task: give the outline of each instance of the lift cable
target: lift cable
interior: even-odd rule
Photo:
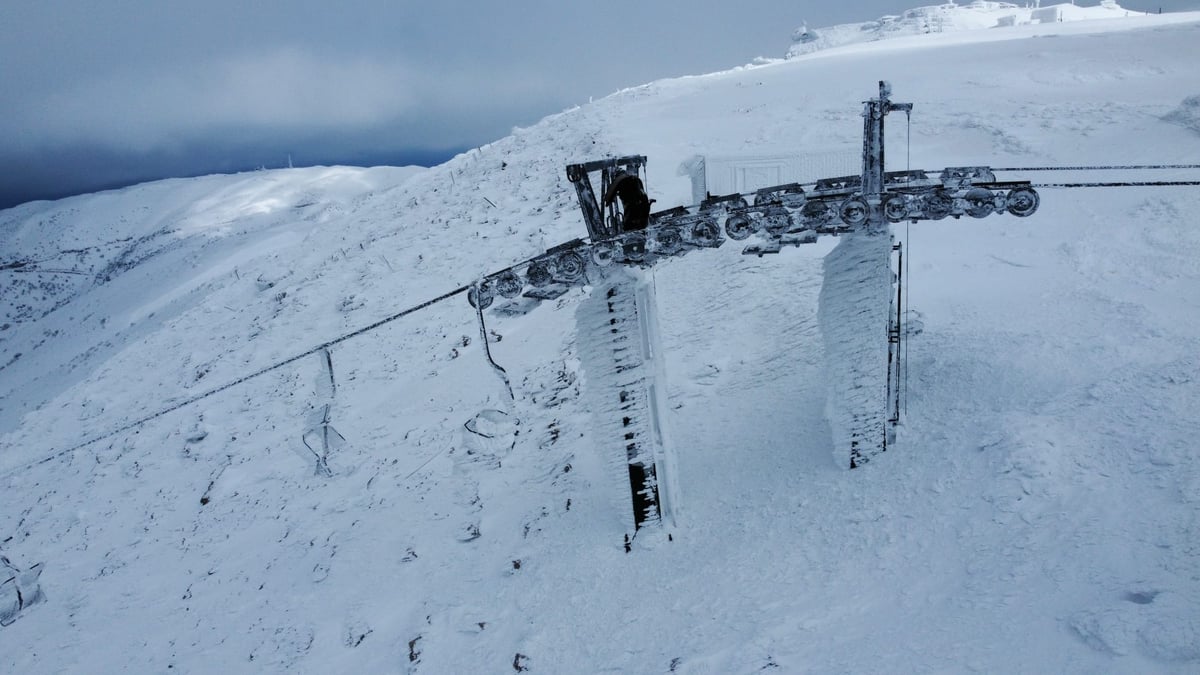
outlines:
[[[1200,186],[1200,180],[1194,181],[1131,181],[1109,182],[1083,182],[1061,183],[1030,183],[1030,187],[1043,188],[1079,188],[1102,187],[1138,187],[1161,186]]]
[[[1063,166],[1019,167],[990,167],[994,171],[1075,171],[1098,170],[1155,170],[1178,169],[1200,169],[1200,164],[1158,164],[1156,165],[1109,165],[1087,166]]]
[[[904,268],[902,272],[904,279],[903,291],[904,295],[903,305],[904,309],[904,321],[901,327],[901,331],[907,331],[910,311],[909,291],[911,283],[911,239],[909,223],[906,223],[905,240],[905,245],[908,254],[904,258]],[[903,380],[901,391],[901,395],[903,403],[903,414],[907,416],[908,367],[909,360],[908,353],[910,340],[908,335],[904,335],[902,356],[903,362],[902,370]]]
[[[907,417],[908,359],[908,346],[910,341],[907,335],[902,334],[907,330],[910,309],[909,304],[909,285],[911,284],[910,269],[911,248],[910,223],[906,221],[904,243],[909,255],[902,257],[903,266],[900,272],[903,278],[902,291],[903,320],[900,326],[902,342],[898,346],[900,353],[902,377],[902,384],[898,393],[903,404],[903,415]],[[906,109],[906,171],[911,172],[911,109]]]
[[[414,313],[421,311],[441,302],[470,290],[477,282],[464,285],[333,339],[229,382],[178,402],[156,412],[38,460],[0,471],[0,476],[8,476],[71,454],[85,447],[140,426],[148,422],[273,371],[358,336],[375,330],[387,324]],[[492,359],[485,334],[484,339],[488,359],[504,381],[511,398],[512,394],[511,385],[502,368]],[[490,276],[519,267],[541,257],[541,253],[509,266]],[[485,330],[481,320],[481,331]],[[573,240],[583,242],[587,240]]]
[[[486,358],[489,363],[504,384],[511,403],[515,403],[516,400],[512,386],[506,370],[495,361],[492,355],[490,347],[490,341],[487,332],[482,305],[476,302],[476,309],[480,334]]]
[[[382,326],[465,292],[472,288],[475,284],[465,284],[441,295],[343,335],[217,387],[178,402],[156,412],[38,460],[0,471],[0,476],[5,476],[67,456],[83,448],[130,430],[172,412],[288,365],[306,357],[368,332],[374,331]],[[1128,187],[1165,186],[1200,186],[1200,181],[1128,181],[1120,182],[1030,183],[1030,187],[1051,188]],[[1089,166],[1067,167],[1011,167],[993,168],[992,171],[1049,171],[1082,170],[1199,169],[1200,164],[1186,165],[1163,165]],[[513,269],[536,259],[539,255],[509,266],[500,272]],[[489,350],[488,357],[494,367],[499,367],[491,359]],[[586,244],[587,240],[574,240]]]
[[[73,453],[85,447],[132,429],[164,415],[182,408],[293,363],[304,358],[363,334],[378,329],[384,325],[424,309],[467,291],[471,285],[463,285],[453,290],[321,344],[202,393],[183,400],[156,412],[38,460],[5,470],[0,474],[5,476],[46,463]]]

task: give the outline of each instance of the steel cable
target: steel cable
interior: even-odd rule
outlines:
[[[466,291],[470,285],[464,285],[430,300],[426,301],[346,334],[224,384],[178,402],[156,412],[38,460],[5,470],[0,475],[7,476],[54,460],[73,453],[83,448],[137,427],[164,415],[182,408],[283,367],[352,338],[374,330],[384,325],[429,307]]]

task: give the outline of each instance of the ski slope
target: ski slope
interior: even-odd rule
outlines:
[[[663,434],[678,458],[676,522],[623,548],[624,523],[590,414],[576,322],[587,292],[576,289],[521,316],[486,315],[490,355],[508,372],[514,399],[487,361],[475,312],[460,294],[241,384],[75,451],[62,451],[414,306],[585,232],[563,165],[613,154],[645,153],[656,209],[690,201],[691,180],[678,168],[695,156],[860,151],[861,103],[890,79],[896,100],[914,103],[911,125],[889,118],[889,169],[1194,162],[1200,150],[1195,69],[1200,13],[932,35],[881,41],[721,73],[653,82],[559,114],[433,169],[295,169],[162,182],[0,211],[0,325],[0,552],[21,570],[41,562],[44,597],[0,630],[0,668],[9,672],[966,672],[1195,672],[1200,665],[1197,439],[1200,435],[1200,191],[1190,188],[1044,190],[1037,215],[895,225],[909,257],[910,306],[923,329],[909,341],[907,415],[888,454],[853,472],[833,460],[819,311],[823,259],[833,239],[768,257],[744,257],[733,244],[661,263],[654,271],[668,413]],[[335,439],[321,465],[311,447],[326,427]]]

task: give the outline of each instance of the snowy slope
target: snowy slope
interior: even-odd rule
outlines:
[[[423,170],[419,167],[358,169],[345,167],[315,168],[162,181],[76,200],[31,203],[3,212],[0,223],[4,238],[4,302],[0,307],[0,361],[6,374],[0,385],[0,431],[10,431],[24,413],[91,369],[126,341],[157,329],[167,319],[200,301],[209,282],[237,271],[246,261],[272,255],[283,261],[296,259],[306,234],[340,220],[356,203],[377,191],[390,189]],[[278,271],[264,273],[261,285],[272,283]]]
[[[115,436],[38,464],[83,441],[384,318],[584,232],[562,165],[612,153],[649,155],[649,185],[661,208],[688,200],[692,186],[676,167],[694,155],[857,149],[862,101],[888,78],[899,101],[913,101],[912,166],[1195,162],[1200,144],[1194,121],[1199,14],[1068,25],[1053,37],[1039,31],[1005,40],[908,38],[707,76],[655,82],[564,113],[413,177],[381,170],[279,171],[253,177],[178,181],[0,211],[0,250],[27,259],[131,236],[121,253],[77,263],[116,271],[112,279],[47,290],[70,300],[36,321],[16,318],[15,271],[5,270],[2,390],[7,427],[0,441],[0,552],[23,570],[40,561],[46,599],[0,630],[4,669],[14,672],[113,671],[252,672],[850,672],[1194,672],[1200,662],[1200,573],[1197,557],[1200,312],[1200,191],[1174,188],[1046,191],[1038,215],[898,226],[911,254],[911,301],[925,328],[910,344],[908,412],[895,451],[853,473],[832,462],[817,306],[826,242],[764,258],[741,257],[733,245],[663,263],[655,271],[670,407],[668,437],[678,453],[679,519],[670,536],[641,535],[629,555],[584,402],[588,380],[577,359],[576,290],[521,317],[487,316],[493,358],[510,374],[515,402],[485,360],[475,313],[459,296],[333,346],[329,363],[317,353]],[[321,472],[310,448],[325,404],[339,436]],[[519,418],[518,435],[482,441],[462,426],[483,412],[482,422]],[[890,169],[904,167],[906,134],[900,117],[889,128]],[[43,223],[54,223],[58,243],[35,250]]]

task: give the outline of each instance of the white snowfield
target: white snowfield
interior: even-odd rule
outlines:
[[[513,384],[513,401],[485,357],[475,313],[461,294],[179,409],[69,453],[64,450],[404,310],[585,232],[563,165],[613,154],[645,153],[657,209],[690,201],[691,181],[676,170],[689,157],[859,149],[862,103],[890,79],[896,101],[914,103],[910,140],[902,114],[889,117],[889,168],[1195,163],[1200,156],[1200,13],[1063,24],[1060,30],[995,41],[1002,28],[886,41],[711,75],[654,82],[566,112],[432,169],[298,169],[160,183],[0,211],[0,554],[45,596],[0,629],[2,672],[832,673],[957,672],[1195,673],[1200,667],[1200,355],[1200,190],[1195,188],[1045,189],[1037,214],[895,225],[908,253],[911,308],[924,327],[908,344],[907,413],[888,452],[853,472],[834,460],[818,305],[827,240],[762,258],[741,256],[735,243],[662,263],[654,271],[667,406],[662,431],[677,460],[669,530],[643,530],[625,553],[625,524],[591,420],[575,318],[586,291],[575,290],[522,316],[486,315],[490,350]]]

